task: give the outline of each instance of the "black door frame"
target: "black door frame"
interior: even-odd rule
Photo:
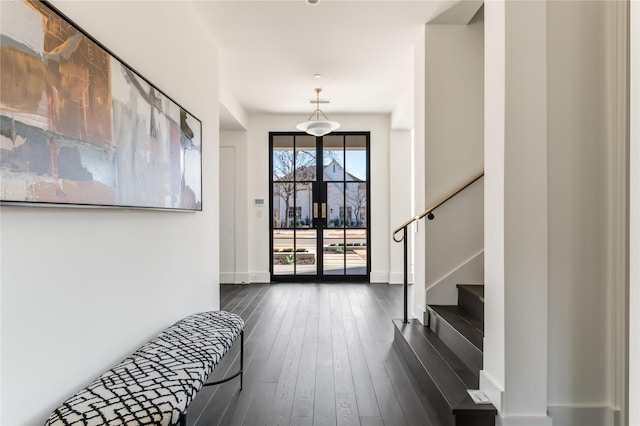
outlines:
[[[317,248],[316,261],[316,275],[274,275],[273,253],[274,245],[273,234],[274,230],[273,213],[273,152],[273,142],[274,136],[310,136],[303,132],[269,132],[269,230],[269,269],[272,282],[302,282],[315,281],[342,282],[346,281],[355,282],[369,282],[371,270],[371,209],[370,158],[370,131],[347,131],[343,132],[330,132],[331,136],[365,136],[366,144],[366,220],[367,258],[365,275],[346,275],[346,250],[345,254],[345,275],[323,275],[323,246],[324,232],[326,228],[326,219],[319,218],[312,221],[317,232],[316,244]],[[326,189],[327,183],[323,179],[322,137],[316,137],[316,180],[313,191],[313,201],[318,202],[327,198]],[[294,231],[294,249],[296,241]]]

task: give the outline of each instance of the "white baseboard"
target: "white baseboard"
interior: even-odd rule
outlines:
[[[557,426],[552,420],[549,416],[502,416],[498,415],[498,420],[501,426]]]
[[[504,391],[502,387],[486,370],[481,370],[479,379],[480,383],[480,388],[489,398],[498,411],[498,415],[496,421],[496,426],[557,426],[549,415],[534,416],[532,415],[506,415],[503,413],[504,409]]]
[[[485,370],[480,370],[480,388],[491,400],[493,404],[498,410],[497,425],[504,426],[621,426],[622,413],[618,409],[605,405],[548,405],[546,416],[511,416],[502,414],[504,391],[499,385]]]
[[[239,284],[250,283],[249,274],[250,273],[236,273],[235,282],[237,284]]]
[[[373,272],[373,270],[370,274],[370,282],[373,283],[389,283],[389,273],[387,272]]]
[[[249,275],[250,274],[246,273],[221,272],[220,273],[220,284],[238,284],[249,283]]]
[[[427,313],[425,309],[421,307],[418,306],[417,308],[416,317],[415,317],[422,325],[426,325],[427,323]]]
[[[389,275],[389,284],[403,284],[404,282],[404,273],[402,272],[391,272]],[[409,273],[408,276],[408,283],[412,284],[414,281],[413,273]]]
[[[553,421],[553,426],[620,426],[615,423],[621,419],[620,410],[610,406],[604,405],[548,405],[548,412]]]
[[[235,283],[235,274],[232,272],[220,272],[219,277],[221,285],[222,284],[231,284]]]
[[[246,282],[255,283],[269,283],[271,279],[270,273],[269,272],[259,271],[253,271],[249,273],[249,280]]]

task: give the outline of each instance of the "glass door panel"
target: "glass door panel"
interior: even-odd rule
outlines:
[[[323,137],[322,143],[323,161],[323,181],[344,181],[344,136],[329,135]]]
[[[317,231],[314,226],[314,182],[297,183],[293,182],[278,182],[273,184],[273,191],[272,210],[273,214],[272,247],[272,269],[274,275],[317,275]]]
[[[370,267],[368,237],[369,210],[368,161],[369,133],[350,133],[332,134],[317,138],[306,134],[271,133],[271,242],[272,252],[271,265],[272,277],[276,280],[315,279],[347,277],[368,279]]]
[[[345,264],[344,229],[325,229],[323,232],[323,275],[345,275]]]
[[[295,254],[295,274],[302,275],[317,275],[316,257],[317,251],[317,232],[313,224],[314,215],[313,208],[314,182],[303,182],[301,183],[296,183],[296,189],[295,204],[296,208],[295,229],[295,240],[293,246]],[[313,173],[309,172],[305,173],[306,177],[315,177],[315,163]],[[298,167],[295,171],[297,175],[300,168]],[[301,167],[311,168],[306,165]],[[315,150],[313,157],[315,162]]]
[[[295,274],[295,256],[293,252],[293,244],[295,237],[294,230],[290,229],[275,229],[274,227],[272,234],[273,235],[272,242],[273,246],[272,261],[272,271],[273,275],[291,275]]]
[[[296,230],[295,253],[295,275],[309,275],[316,276],[318,272],[317,269],[317,230],[313,229],[303,229],[299,230]]]
[[[338,228],[343,227],[344,223],[344,183],[327,182],[326,185],[326,205],[327,219],[326,228]]]
[[[367,139],[365,135],[346,135],[345,140],[345,181],[358,181],[367,182]]]
[[[346,182],[345,201],[346,207],[344,221],[346,227],[355,228],[367,228],[367,219],[366,208],[368,200],[367,197],[367,186],[366,182]]]
[[[293,228],[294,186],[294,182],[279,182],[273,184],[272,216],[274,228]]]
[[[317,158],[316,154],[317,150],[316,145],[316,138],[309,135],[295,137],[295,181],[316,181],[317,162]]]
[[[362,275],[367,273],[368,257],[367,234],[366,229],[347,229],[345,236],[345,269],[346,275]]]
[[[294,136],[274,136],[272,144],[272,177],[273,181],[293,181],[294,159],[294,153],[293,149],[294,145]]]

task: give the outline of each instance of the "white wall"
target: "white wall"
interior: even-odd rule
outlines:
[[[629,253],[628,257],[629,265],[629,325],[628,336],[629,340],[628,363],[628,393],[627,397],[629,402],[640,400],[640,363],[634,361],[640,359],[640,263],[636,260],[640,258],[640,2],[631,2],[630,9],[630,91],[630,144],[629,203]],[[640,404],[632,403],[627,405],[629,413],[627,421],[628,425],[640,425]]]
[[[249,283],[247,251],[249,243],[247,229],[247,216],[253,209],[252,201],[247,194],[247,131],[222,131],[220,135],[220,148],[221,152],[220,165],[220,260],[220,283]],[[227,162],[222,156],[227,155]]]
[[[248,252],[248,261],[249,281],[254,282],[269,282],[269,201],[269,131],[294,131],[296,123],[304,120],[305,116],[283,115],[252,115],[249,119],[247,147],[247,190],[249,199],[263,198],[267,201],[265,207],[261,208],[250,206],[247,221],[248,234],[251,242]],[[332,119],[341,123],[340,131],[371,131],[370,157],[371,161],[371,201],[371,240],[370,244],[372,269],[370,277],[372,282],[389,282],[390,225],[389,220],[389,157],[390,119],[388,115],[342,115],[330,114]]]
[[[484,236],[483,232],[484,222],[483,200],[484,196],[484,180],[480,179],[443,205],[434,212],[435,218],[431,221],[426,220],[421,226],[425,226],[427,235],[426,260],[426,273],[427,303],[432,304],[457,305],[457,284],[484,284],[484,263],[483,259],[484,243]]]
[[[389,196],[390,214],[390,226],[392,231],[414,215],[412,209],[413,187],[413,177],[411,164],[412,160],[412,132],[408,130],[392,130],[390,135],[389,166],[390,173],[389,182],[390,192]],[[390,246],[390,265],[389,282],[395,284],[402,284],[404,280],[404,258],[403,243],[392,242]],[[408,266],[412,257],[412,239],[408,236]],[[407,282],[413,282],[412,270],[408,267]]]
[[[624,229],[626,133],[624,125],[620,135],[616,135],[614,127],[619,114],[624,121],[626,104],[623,88],[620,112],[616,111],[616,87],[617,59],[625,63],[625,57],[614,59],[617,30],[607,18],[615,14],[617,5],[627,8],[622,2],[549,2],[547,6],[548,70],[549,288],[549,411],[555,423],[571,425],[612,425],[615,410],[620,410],[623,395],[616,395],[618,384],[625,379],[618,373],[616,364],[624,364],[624,331],[617,337],[616,313],[624,316]],[[619,261],[623,266],[618,277],[615,272]],[[617,227],[622,229],[621,235],[617,235]]]
[[[427,206],[434,203],[483,169],[484,127],[484,68],[484,19],[482,9],[468,25],[450,25],[430,24],[426,26],[425,43],[425,162],[426,200]]]
[[[430,207],[483,170],[484,115],[483,110],[484,18],[482,8],[471,22],[458,25],[427,24],[425,35],[425,207]],[[419,225],[424,228],[426,242],[425,277],[426,303],[455,304],[457,299],[456,282],[445,279],[480,253],[483,248],[483,204],[482,181],[479,181],[436,211],[434,221],[425,220]],[[483,268],[469,267],[463,275],[469,283],[483,283]]]
[[[187,314],[219,308],[218,265],[218,121],[217,48],[189,5],[182,2],[76,2],[54,1],[64,12],[203,122],[203,213],[188,213],[130,210],[0,207],[2,308],[1,425],[42,424],[57,405],[161,330]]]

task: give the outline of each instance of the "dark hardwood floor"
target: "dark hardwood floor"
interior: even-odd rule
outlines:
[[[399,357],[392,347],[394,329],[391,320],[402,316],[402,286],[381,284],[324,284],[307,283],[301,284],[221,285],[221,309],[237,313],[245,320],[245,369],[243,390],[239,391],[239,379],[217,386],[203,388],[189,408],[187,425],[354,425],[373,426],[432,425],[429,414],[434,413],[414,377],[402,364]],[[239,358],[239,342],[225,356],[210,378],[216,380],[237,369]]]

